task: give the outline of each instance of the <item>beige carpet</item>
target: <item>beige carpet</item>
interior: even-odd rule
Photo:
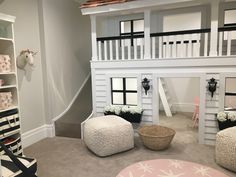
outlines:
[[[227,174],[231,177],[236,177],[235,173],[225,170],[217,165],[214,160],[214,147],[185,142],[181,135],[179,138],[175,138],[170,149],[163,151],[152,151],[144,148],[138,137],[135,138],[135,148],[132,150],[105,158],[100,158],[96,156],[88,150],[80,139],[64,138],[60,137],[48,138],[41,141],[29,147],[24,151],[27,156],[31,156],[37,158],[38,162],[38,173],[39,177],[114,177],[124,168],[136,162],[144,160],[169,158],[167,159],[179,159],[198,163],[212,167],[221,171]]]
[[[173,129],[176,131],[176,137],[174,137],[180,141],[181,140],[185,141],[182,143],[197,143],[198,141],[198,127],[193,127],[192,114],[193,113],[184,113],[178,112],[174,114],[173,113],[173,117],[166,117],[164,113],[165,112],[160,112],[160,125],[172,128]]]

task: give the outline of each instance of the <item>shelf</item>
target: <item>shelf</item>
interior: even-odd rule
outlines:
[[[0,37],[0,41],[5,41],[12,42],[13,44],[13,39],[9,38],[6,38]]]
[[[20,133],[20,130],[14,130],[16,131],[12,131],[12,132],[8,134],[3,136],[3,135],[0,136],[0,140],[2,140],[9,137]]]
[[[16,88],[18,86],[14,85],[9,85],[5,86],[0,86],[0,89],[5,89],[12,88]]]
[[[0,112],[2,116],[0,119],[9,123],[1,125],[4,127],[1,127],[0,125],[0,129],[4,131],[0,134],[0,141],[8,137],[17,137],[21,138],[20,125],[20,116],[18,102],[18,98],[17,77],[17,72],[16,63],[15,48],[14,33],[13,24],[15,20],[15,17],[7,15],[0,13],[0,55],[7,55],[10,57],[10,61],[11,65],[10,72],[1,72],[0,75],[0,79],[4,81],[3,82],[2,86],[0,86],[0,91],[1,93],[6,92],[11,92],[12,96],[12,103],[9,105],[13,105],[12,106],[6,109],[0,109]],[[17,112],[17,119],[18,120],[10,119],[15,121],[15,125],[11,124],[12,121],[9,122],[8,118],[6,118],[7,115],[11,116],[16,114],[15,112]],[[22,149],[16,149],[15,155],[16,154],[22,154]],[[13,110],[16,109],[18,110]]]
[[[1,110],[0,109],[0,113],[3,112],[11,110],[18,108],[18,106],[13,106],[7,109]]]
[[[15,72],[7,72],[5,73],[0,73],[0,75],[15,75]]]

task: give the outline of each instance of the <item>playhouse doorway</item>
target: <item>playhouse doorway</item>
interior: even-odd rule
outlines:
[[[198,141],[199,117],[200,113],[199,109],[200,95],[200,78],[194,77],[160,77],[159,80],[159,125],[168,127],[174,129],[176,132],[175,141],[182,144],[197,143]]]

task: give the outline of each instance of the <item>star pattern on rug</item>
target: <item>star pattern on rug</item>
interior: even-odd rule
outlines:
[[[138,168],[139,170],[143,170],[145,174],[147,171],[148,173],[152,173],[153,172],[153,168],[147,164],[141,163],[142,162],[138,163]]]
[[[204,177],[212,177],[212,176],[208,174],[210,169],[206,167],[201,166],[199,167],[194,167],[195,174],[198,174]]]
[[[169,166],[172,166],[177,169],[182,169],[183,167],[183,163],[181,161],[177,160],[169,160],[170,164]]]
[[[127,177],[134,177],[133,173],[130,171],[129,172],[129,176]],[[118,177],[125,177],[123,175],[119,175]],[[139,176],[140,177],[144,177],[146,175],[141,175],[143,176]],[[138,177],[138,176],[134,176],[137,177]]]
[[[179,177],[184,175],[184,173],[174,174],[172,170],[170,170],[167,172],[163,170],[159,170],[164,174],[162,175],[158,175],[158,177]]]

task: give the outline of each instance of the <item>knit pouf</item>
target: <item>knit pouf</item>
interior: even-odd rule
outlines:
[[[228,169],[236,172],[236,127],[231,127],[233,128],[228,128],[217,133],[216,140],[216,153],[215,151],[216,159],[216,163]]]
[[[84,142],[91,151],[92,151],[99,156],[104,157],[102,156],[107,156],[124,151],[128,150],[134,147],[134,132],[131,123],[117,116],[101,116],[103,117],[98,117],[89,119],[85,124],[84,129]]]

